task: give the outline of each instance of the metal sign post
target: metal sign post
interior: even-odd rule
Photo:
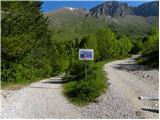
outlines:
[[[87,69],[88,65],[87,67],[87,61],[85,61],[85,78],[87,81]]]
[[[79,60],[84,60],[85,68],[85,78],[87,81],[87,66],[88,68],[87,60],[93,60],[93,57],[94,53],[93,49],[79,49]]]

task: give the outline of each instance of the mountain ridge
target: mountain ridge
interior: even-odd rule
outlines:
[[[63,34],[64,30],[70,38],[71,39],[77,35],[75,34],[89,34],[95,31],[97,31],[97,29],[108,28],[109,28],[113,31],[118,35],[124,34],[128,36],[134,37],[138,36],[146,36],[150,30],[153,26],[158,26],[158,16],[140,16],[134,15],[114,16],[114,17],[103,15],[96,17],[92,15],[87,15],[89,14],[80,10],[81,9],[71,10],[67,8],[68,9],[60,9],[56,11],[45,14],[44,14],[47,18],[48,16],[49,24],[49,29],[57,32],[58,36],[64,36]]]
[[[84,8],[65,7],[59,9],[52,12],[48,12],[44,14],[48,14],[58,12],[78,12],[78,13],[82,12],[86,14],[85,16],[95,16],[93,17],[106,16],[112,17],[119,16],[125,16],[129,15],[142,16],[146,17],[151,16],[158,16],[159,14],[159,1],[154,1],[145,3],[140,5],[136,7],[132,6],[129,6],[128,3],[123,3],[116,1],[107,1],[105,2],[100,4],[88,10]]]
[[[112,16],[110,17],[119,16],[133,15],[142,16],[146,16],[144,17],[151,16],[158,16],[159,14],[159,1],[154,1],[145,3],[140,5],[136,7],[130,6],[128,6],[128,3],[122,3],[115,1],[109,1],[105,2],[94,7],[89,10],[89,16],[93,16],[97,17],[102,16]]]

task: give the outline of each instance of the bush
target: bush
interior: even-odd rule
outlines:
[[[137,61],[137,63],[149,66],[158,68],[159,66],[159,34],[158,29],[154,28],[151,30],[150,36],[148,36],[147,41],[144,42],[144,46],[142,51],[142,55]]]
[[[65,90],[67,91],[63,92],[70,98],[72,99],[70,100],[77,102],[79,104],[83,104],[87,102],[89,102],[95,100],[96,96],[97,98],[99,94],[99,90],[98,92],[97,89],[93,80],[81,80],[79,81],[75,81],[71,82],[65,86]]]
[[[105,62],[101,62],[96,64],[95,65],[91,63],[90,64],[90,69],[88,73],[88,78],[86,81],[85,79],[73,80],[70,81],[64,85],[64,92],[65,96],[67,96],[74,104],[81,105],[85,105],[91,102],[95,101],[95,100],[100,94],[106,90],[107,85],[105,79],[104,72],[103,74],[102,66],[103,66]],[[83,77],[84,79],[84,76]]]

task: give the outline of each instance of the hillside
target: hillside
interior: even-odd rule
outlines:
[[[158,1],[149,2],[138,6],[136,7],[130,6],[126,3],[122,3],[115,1],[108,1],[106,2],[105,2],[97,6],[90,9],[89,15],[92,16],[98,17],[99,16],[123,16],[130,15],[143,16],[147,17],[148,16],[158,16],[159,3]]]
[[[92,16],[93,16],[97,17],[102,15],[109,16],[113,16],[111,17],[116,16],[120,16],[133,15],[133,11],[132,10],[128,5],[127,3],[120,3],[116,1],[106,1],[108,2],[104,2],[104,3],[90,9],[90,11],[89,15]]]
[[[146,3],[141,5],[137,7],[135,7],[132,9],[134,14],[134,15],[145,16],[158,16],[159,14],[159,2],[158,1],[154,1],[152,2]]]
[[[115,32],[120,35],[121,34],[125,34],[129,36],[134,37],[143,36],[147,35],[149,31],[153,26],[157,26],[158,24],[158,17],[154,16],[150,17],[137,16],[133,16],[129,15],[121,17],[121,16],[110,17],[106,16],[101,16],[97,18],[92,16],[87,16],[87,12],[77,11],[59,10],[54,12],[45,14],[46,18],[47,16],[49,20],[49,28],[54,31],[58,33],[61,37],[62,36],[66,33],[68,37],[69,33],[72,37],[76,36],[76,34],[86,34],[95,32],[97,29],[106,28],[110,28]]]

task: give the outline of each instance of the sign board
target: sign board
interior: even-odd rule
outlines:
[[[92,49],[79,49],[79,60],[93,60],[94,54],[94,50]]]

